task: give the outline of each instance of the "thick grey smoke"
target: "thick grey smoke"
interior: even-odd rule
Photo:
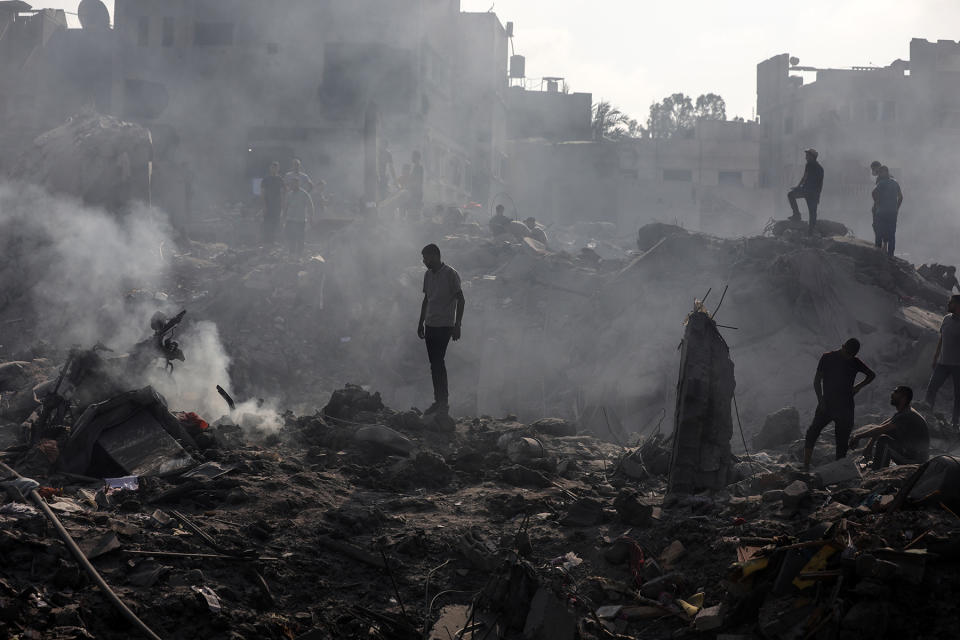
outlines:
[[[166,215],[153,207],[137,206],[127,215],[120,217],[84,206],[70,198],[52,195],[37,187],[19,184],[0,184],[0,275],[8,285],[0,302],[0,344],[10,351],[29,346],[39,337],[60,351],[75,346],[89,348],[99,341],[114,351],[105,354],[108,358],[122,354],[150,335],[149,319],[157,310],[173,315],[180,309],[169,294],[172,285],[171,268],[175,249]],[[130,380],[131,385],[151,384],[166,397],[171,410],[195,411],[210,422],[229,412],[215,385],[230,387],[230,360],[214,322],[192,322],[188,317],[176,337],[187,357],[170,376],[159,361],[138,380]],[[231,417],[254,429],[273,431],[281,424],[272,404],[241,403]]]
[[[85,208],[77,201],[61,196],[52,196],[36,186],[0,184],[0,236],[3,249],[0,264],[4,280],[13,286],[7,290],[0,311],[7,315],[15,309],[24,321],[5,326],[19,330],[4,329],[3,342],[23,343],[24,338],[40,337],[57,347],[88,346],[100,340],[114,349],[124,349],[140,338],[156,305],[155,294],[162,287],[172,247],[166,216],[145,207],[137,207],[126,217],[118,218],[100,210]]]

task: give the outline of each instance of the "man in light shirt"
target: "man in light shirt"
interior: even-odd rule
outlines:
[[[461,334],[461,325],[464,313],[465,301],[462,291],[460,276],[452,267],[442,262],[439,247],[434,244],[430,244],[422,249],[423,262],[427,269],[424,276],[423,290],[424,294],[417,332],[419,338],[425,340],[431,371],[434,393],[434,402],[425,413],[447,415],[449,411],[449,398],[447,374],[445,363],[445,353],[450,340],[458,341]]]
[[[315,213],[314,203],[310,196],[301,186],[298,178],[294,177],[290,182],[291,190],[286,202],[284,213],[284,234],[288,251],[295,257],[299,257],[304,247],[304,242],[307,221],[313,222]]]

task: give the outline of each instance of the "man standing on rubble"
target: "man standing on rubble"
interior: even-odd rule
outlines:
[[[823,184],[824,174],[823,168],[817,161],[818,153],[814,148],[805,149],[806,165],[803,176],[797,186],[788,192],[788,198],[793,214],[790,219],[796,221],[801,220],[801,216],[796,200],[801,197],[806,200],[809,213],[809,233],[812,233],[816,224],[818,206]]]
[[[933,373],[928,384],[925,401],[932,411],[934,407],[937,393],[948,378],[953,378],[954,400],[952,416],[952,426],[955,432],[960,430],[960,295],[952,295],[949,300],[947,308],[949,313],[943,319],[940,330],[940,335],[933,361]]]
[[[284,232],[287,249],[293,257],[299,257],[303,251],[307,220],[313,222],[315,214],[314,204],[310,195],[301,187],[299,178],[293,177],[290,182],[291,192],[287,199],[287,205],[284,212],[285,221]]]
[[[879,232],[877,222],[877,209],[876,202],[873,202],[871,211],[872,213],[872,227],[875,233],[875,245],[878,249],[882,248],[882,239]],[[871,174],[875,179],[875,185],[880,183],[879,171],[883,163],[875,160],[870,163]]]
[[[925,420],[911,405],[914,393],[910,387],[900,385],[893,390],[890,401],[897,411],[890,419],[878,425],[869,425],[860,429],[850,440],[850,448],[855,447],[860,439],[871,438],[870,444],[865,448],[865,452],[873,451],[872,468],[876,470],[886,468],[892,461],[896,464],[921,464],[929,458],[929,430]]]
[[[279,161],[273,161],[269,168],[269,174],[261,180],[261,191],[263,203],[262,241],[265,247],[272,245],[275,241],[283,210],[285,195],[285,186],[284,181],[280,174],[280,165]]]
[[[898,212],[903,200],[902,192],[898,183],[890,176],[888,167],[882,165],[878,171],[878,178],[872,194],[874,202],[877,236],[880,243],[878,247],[882,248],[883,243],[887,248],[887,252],[890,257],[894,256],[895,240]]]
[[[439,247],[435,244],[429,244],[422,249],[423,262],[427,269],[424,276],[423,290],[424,294],[417,331],[418,337],[425,340],[431,371],[434,394],[434,402],[425,413],[447,415],[449,410],[449,398],[447,374],[445,363],[445,353],[450,340],[459,341],[465,304],[460,277],[456,270],[442,262]]]
[[[855,338],[850,338],[842,345],[841,349],[825,353],[820,358],[814,380],[814,389],[817,396],[818,404],[813,420],[806,433],[804,455],[804,467],[809,468],[815,443],[824,427],[832,421],[835,426],[836,460],[846,456],[848,445],[854,422],[854,396],[875,379],[876,374],[857,357],[861,343]],[[854,384],[858,373],[862,373],[866,376],[861,382]]]

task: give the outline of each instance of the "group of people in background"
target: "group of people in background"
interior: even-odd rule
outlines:
[[[263,204],[262,239],[264,246],[272,246],[276,241],[278,232],[282,226],[285,246],[292,255],[299,256],[303,250],[307,222],[313,222],[319,210],[322,215],[326,200],[323,191],[326,183],[321,179],[315,183],[303,170],[301,160],[294,158],[287,173],[281,176],[279,160],[271,162],[268,174],[262,179],[260,187]]]
[[[903,201],[903,195],[899,184],[891,175],[888,167],[875,160],[870,165],[871,172],[875,179],[875,186],[872,192],[872,214],[876,248],[887,252],[888,256],[894,256],[898,213]],[[799,221],[801,217],[797,202],[798,199],[806,199],[809,213],[809,233],[812,234],[816,225],[818,208],[824,180],[824,170],[818,161],[818,152],[812,148],[804,150],[806,162],[804,173],[799,183],[788,192],[787,198],[792,210],[791,220]]]

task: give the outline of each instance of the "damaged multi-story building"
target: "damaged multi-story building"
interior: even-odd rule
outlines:
[[[114,68],[113,99],[120,116],[148,125],[154,135],[156,178],[163,181],[165,172],[192,180],[197,207],[205,207],[204,194],[235,194],[235,201],[251,196],[271,160],[279,160],[285,169],[294,157],[300,157],[307,172],[328,182],[328,194],[342,209],[358,211],[376,201],[377,158],[388,141],[397,175],[416,149],[423,154],[426,201],[452,204],[485,200],[501,181],[500,169],[505,152],[506,33],[495,14],[461,13],[458,0],[409,0],[387,3],[365,0],[354,2],[287,0],[278,3],[244,2],[226,4],[209,0],[157,3],[146,0],[118,0],[115,5],[115,26],[118,36]]]
[[[59,9],[35,9],[21,0],[0,0],[0,149],[0,173],[11,168],[19,152],[38,134],[60,124],[68,117],[85,109],[95,109],[105,113],[111,111],[113,32],[109,30],[109,22],[102,19],[106,11],[105,7],[100,19],[85,19],[84,28],[69,28],[65,12]],[[85,0],[81,4],[86,7],[93,3]]]
[[[581,128],[567,131],[586,130],[585,136],[557,140],[536,135],[511,141],[512,192],[522,215],[569,224],[584,220],[613,223],[624,233],[653,220],[680,224],[688,228],[713,232],[741,231],[759,226],[769,217],[770,195],[759,189],[759,146],[758,125],[754,122],[700,120],[686,135],[667,138],[631,138],[598,141],[590,139],[590,111],[588,102],[580,114]]]

